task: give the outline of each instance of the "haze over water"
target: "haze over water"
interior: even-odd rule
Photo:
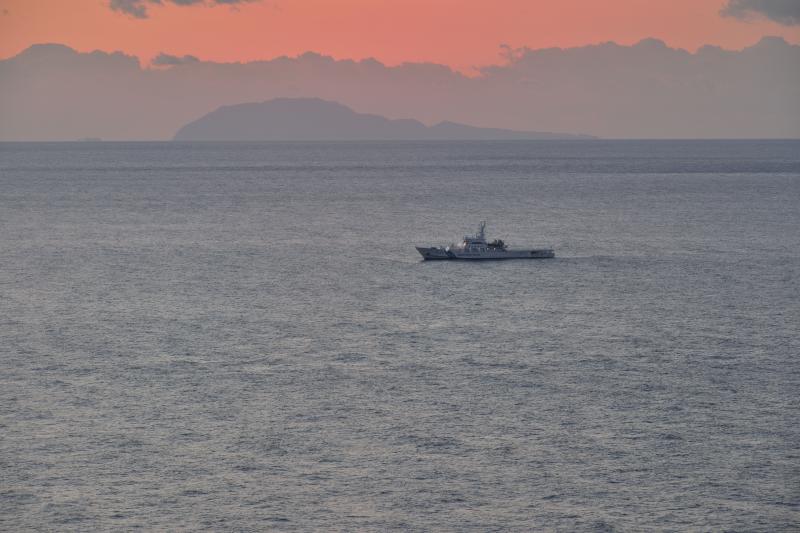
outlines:
[[[694,530],[778,531],[796,529],[800,521],[798,394],[800,387],[800,141],[542,141],[536,142],[346,143],[130,143],[1,144],[0,152],[0,529],[415,530],[533,530],[593,531]],[[413,244],[446,244],[474,231],[480,220],[488,220],[488,236],[516,245],[550,245],[557,251],[555,260],[472,263],[420,261]]]

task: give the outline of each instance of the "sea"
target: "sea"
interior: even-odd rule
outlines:
[[[29,531],[798,531],[800,523],[800,141],[584,141],[261,143],[0,143],[0,530]],[[413,246],[456,243],[486,220],[488,236],[517,246],[554,247],[556,259],[486,262],[423,262]]]

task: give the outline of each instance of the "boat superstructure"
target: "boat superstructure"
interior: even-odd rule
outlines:
[[[474,236],[466,235],[460,243],[447,246],[440,246],[428,247],[416,246],[417,251],[421,254],[424,260],[492,260],[515,259],[543,259],[556,257],[553,249],[531,249],[509,248],[500,238],[488,243],[485,237],[485,221],[480,223],[478,231]]]

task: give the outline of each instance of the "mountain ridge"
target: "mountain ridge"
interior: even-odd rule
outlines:
[[[377,114],[359,113],[340,103],[318,98],[276,98],[260,102],[251,102],[222,106],[180,128],[173,137],[174,141],[301,141],[370,140],[540,140],[595,139],[589,135],[514,130],[478,127],[447,121],[428,126],[415,119],[390,119]]]

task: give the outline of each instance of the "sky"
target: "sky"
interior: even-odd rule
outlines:
[[[312,51],[342,59],[374,58],[389,66],[409,62],[430,62],[444,65],[472,75],[482,66],[502,63],[509,50],[524,48],[574,47],[611,41],[628,46],[646,38],[658,38],[672,47],[693,51],[708,43],[735,50],[752,45],[766,35],[780,36],[790,43],[800,44],[800,0],[247,0],[0,0],[0,58],[12,57],[35,43],[62,43],[78,51],[119,51],[138,57],[145,66],[161,52],[176,56],[191,55],[215,62],[243,62],[293,56]]]
[[[586,134],[609,138],[800,138],[800,0],[0,0],[0,140],[71,140],[94,136],[109,140],[168,140],[184,125],[222,106],[285,97],[321,98],[346,105],[356,111],[394,118],[413,118],[430,125],[443,121],[516,130]]]

